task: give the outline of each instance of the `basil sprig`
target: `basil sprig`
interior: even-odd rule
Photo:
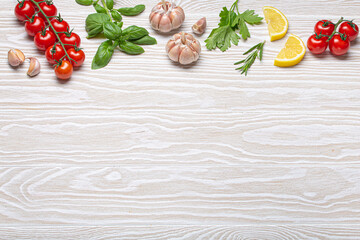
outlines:
[[[88,6],[93,5],[96,12],[88,16],[85,22],[86,26],[85,27],[88,34],[87,38],[92,38],[101,36],[106,38],[107,40],[100,45],[93,59],[92,65],[92,69],[99,69],[105,67],[110,61],[116,49],[130,55],[138,55],[144,53],[144,49],[140,45],[152,45],[157,44],[156,39],[150,36],[148,31],[144,28],[133,25],[123,29],[122,15],[129,16],[134,16],[139,14],[145,10],[145,5],[139,5],[129,8],[124,8],[114,9],[114,0],[106,0],[104,5],[104,1],[86,0],[75,0],[78,4]]]

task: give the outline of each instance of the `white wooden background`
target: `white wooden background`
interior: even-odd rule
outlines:
[[[360,40],[354,43],[349,54],[344,57],[306,55],[304,61],[294,68],[282,69],[273,66],[273,60],[286,40],[266,44],[263,62],[255,64],[246,78],[234,70],[233,63],[241,59],[242,52],[254,44],[268,38],[266,24],[251,27],[252,38],[225,53],[203,50],[200,61],[192,67],[181,67],[169,61],[163,49],[170,36],[157,34],[149,27],[148,16],[155,0],[136,1],[132,0],[117,1],[116,7],[146,3],[147,9],[141,16],[124,18],[125,26],[134,24],[146,27],[158,40],[158,45],[145,47],[146,53],[140,56],[129,56],[119,52],[115,54],[110,65],[103,70],[90,71],[91,60],[101,39],[86,40],[84,26],[85,18],[93,8],[79,6],[72,0],[54,0],[62,15],[82,38],[88,61],[66,85],[58,83],[42,55],[35,47],[13,15],[14,1],[0,0],[0,54],[0,239],[295,239],[360,239]],[[285,13],[290,23],[289,32],[298,35],[304,40],[308,38],[316,21],[325,18],[336,20],[342,16],[360,21],[360,0],[276,1],[241,0],[240,9],[254,9],[262,15],[262,5],[273,5]],[[206,16],[209,24],[208,32],[199,39],[203,43],[212,28],[216,26],[220,9],[225,5],[231,6],[232,0],[183,0],[181,4],[188,16],[181,30],[189,31],[192,24],[202,16]],[[15,47],[20,48],[29,56],[38,56],[43,65],[41,75],[32,79],[25,77],[26,67],[14,71],[8,66],[6,56],[8,49]]]

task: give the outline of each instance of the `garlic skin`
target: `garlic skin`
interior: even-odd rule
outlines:
[[[27,74],[28,76],[33,77],[39,74],[40,73],[40,69],[41,69],[40,63],[37,58],[33,57],[31,57],[30,59],[29,57],[30,63],[30,64]]]
[[[170,59],[175,62],[178,62],[183,65],[187,65],[197,61],[199,58],[201,51],[201,46],[199,41],[193,37],[193,35],[186,33],[182,32],[174,35],[168,42],[166,46],[166,51]]]
[[[163,1],[159,3],[153,8],[149,17],[150,22],[153,29],[161,32],[166,33],[178,28],[181,26],[185,19],[185,14],[182,8],[176,5],[175,3],[162,0]]]
[[[22,64],[25,60],[25,56],[21,50],[17,49],[10,49],[8,53],[8,61],[11,66],[16,67]]]
[[[192,27],[192,31],[196,34],[200,35],[204,33],[207,25],[207,22],[205,17],[202,18],[195,23]]]

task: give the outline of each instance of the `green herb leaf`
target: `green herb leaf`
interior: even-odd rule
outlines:
[[[265,43],[265,41],[254,46],[244,53],[243,55],[248,55],[246,54],[252,53],[245,59],[235,63],[234,65],[238,65],[241,64],[243,65],[236,69],[241,71],[241,74],[243,74],[247,75],[248,70],[249,70],[254,63],[257,57],[260,61],[262,60],[263,50]]]
[[[106,15],[106,11],[105,8],[100,5],[96,3],[96,4],[93,5],[97,13],[105,13]]]
[[[112,22],[105,22],[103,25],[103,31],[106,38],[111,40],[115,40],[119,38],[121,36],[122,32],[121,28],[119,26]]]
[[[93,0],[75,0],[77,4],[78,3],[80,5],[89,6],[93,4]]]
[[[114,52],[113,42],[111,40],[107,40],[100,45],[95,56],[94,57],[91,68],[94,70],[102,68],[106,66],[110,61]]]
[[[138,5],[134,7],[126,7],[118,9],[118,10],[122,15],[127,16],[134,16],[138,15],[144,11],[145,9],[145,5],[141,5],[143,4],[139,5]]]
[[[234,31],[230,26],[225,26],[214,29],[213,30],[207,40],[205,40],[206,46],[209,50],[212,50],[217,48],[218,47],[221,51],[225,51],[229,48],[231,47],[231,41],[234,45],[238,45],[238,43],[240,38]]]
[[[144,49],[142,47],[135,44],[131,42],[127,41],[121,41],[119,45],[120,49],[126,53],[132,55],[138,55],[144,53]]]
[[[147,35],[148,36],[145,36],[139,39],[131,41],[133,43],[140,45],[153,45],[157,44],[157,43],[156,39]]]
[[[260,22],[264,19],[263,18],[256,14],[254,10],[246,10],[246,11],[241,14],[241,15],[244,20],[245,21],[249,24],[254,25],[252,24],[257,24],[262,23]]]
[[[103,31],[103,24],[110,21],[110,17],[108,15],[101,13],[95,13],[89,15],[86,20],[86,30],[88,33],[88,37],[86,38],[91,38],[96,36]]]
[[[222,51],[226,51],[227,49],[231,47],[231,44],[238,45],[240,37],[237,32],[239,31],[239,33],[244,40],[248,39],[250,37],[250,33],[247,24],[256,24],[261,22],[262,18],[255,14],[255,10],[248,10],[240,14],[238,8],[238,4],[239,0],[236,0],[233,4],[229,10],[225,6],[220,13],[220,21],[218,25],[219,27],[212,30],[211,34],[209,36],[205,41],[206,42],[206,46],[209,50],[213,50],[218,48]]]
[[[116,10],[112,9],[114,10],[111,10],[111,15],[114,21],[115,20],[116,22],[120,22],[122,21],[122,17],[120,13]]]
[[[106,5],[109,10],[112,10],[113,9],[114,1],[112,0],[106,0]]]
[[[141,38],[149,34],[149,32],[144,28],[132,25],[127,28],[123,30],[123,35],[126,40],[136,40]]]

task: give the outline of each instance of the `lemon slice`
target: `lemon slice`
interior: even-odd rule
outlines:
[[[280,52],[275,60],[274,64],[275,66],[284,67],[288,67],[296,65],[301,62],[306,52],[306,48],[304,43],[299,37],[295,35],[291,35],[288,39],[285,45],[285,46]]]
[[[268,25],[268,29],[271,41],[279,40],[285,36],[288,30],[289,23],[286,17],[282,12],[277,9],[273,7],[268,6],[264,6],[266,7],[263,7],[263,11],[265,18],[266,21]]]

